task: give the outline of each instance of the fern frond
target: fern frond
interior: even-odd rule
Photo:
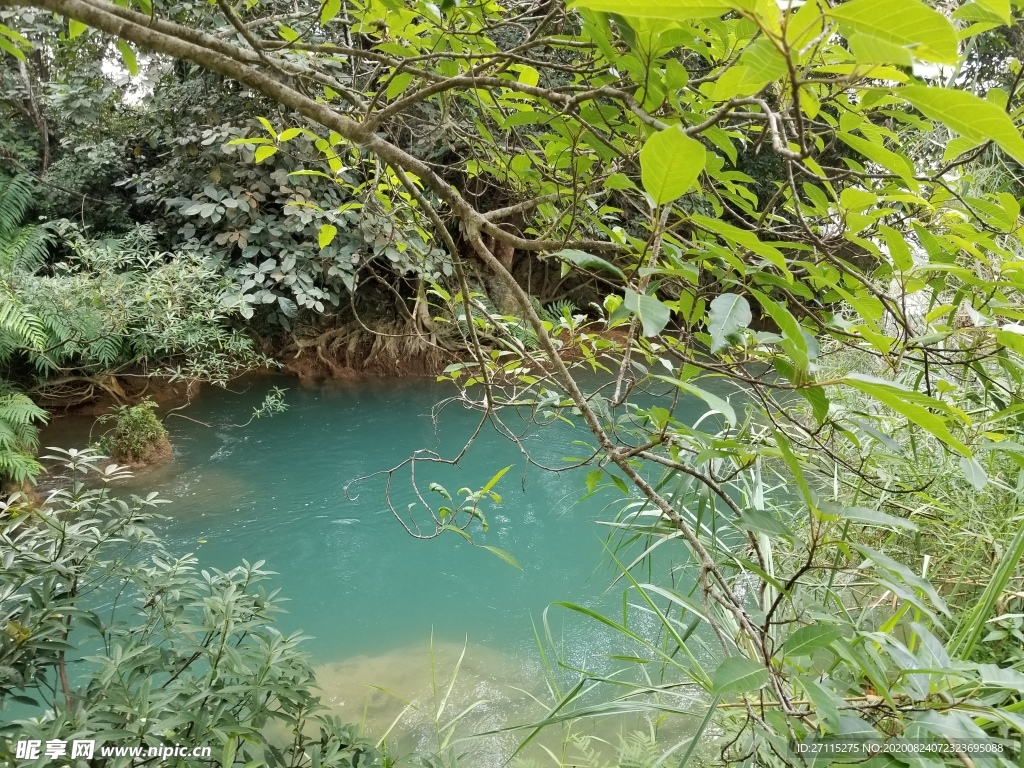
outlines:
[[[10,337],[13,341],[13,346],[25,345],[40,349],[45,348],[47,336],[42,321],[22,304],[5,283],[0,282],[0,336]]]
[[[19,175],[5,182],[0,179],[0,242],[6,241],[22,222],[32,200],[35,191],[33,180],[28,175]]]
[[[0,267],[23,270],[29,272],[34,272],[42,266],[46,259],[48,251],[53,241],[53,233],[48,225],[26,225],[8,232],[6,236],[0,235]]]
[[[11,479],[18,483],[32,481],[42,468],[33,456],[39,444],[37,422],[44,422],[47,417],[46,411],[40,408],[27,396],[19,392],[5,391],[0,393],[0,479]]]
[[[18,484],[33,480],[42,472],[42,466],[30,454],[14,451],[10,452],[0,451],[0,477],[9,478]]]
[[[46,411],[39,407],[27,396],[21,393],[12,392],[0,395],[0,421],[17,426],[29,425],[37,421],[45,421],[47,417]]]

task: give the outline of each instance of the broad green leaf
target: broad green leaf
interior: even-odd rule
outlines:
[[[577,0],[570,4],[570,8],[581,7],[605,13],[627,13],[630,17],[681,20],[700,18],[708,18],[720,16],[734,9],[734,3],[715,0],[637,0],[624,6],[622,0]]]
[[[788,282],[792,283],[792,275],[787,266],[785,255],[776,247],[759,239],[756,234],[723,221],[709,217],[695,214],[691,216],[691,220],[699,226],[720,236],[729,241],[737,244],[764,258],[783,273]]]
[[[943,418],[918,403],[926,402],[935,409],[950,410],[940,402],[921,394],[901,389],[891,383],[880,381],[864,375],[853,373],[844,378],[844,383],[868,394],[928,432],[963,455],[970,456],[970,450],[959,440],[953,436]]]
[[[266,118],[261,116],[256,118],[268,133],[276,140],[277,138],[277,134],[272,125]]]
[[[120,53],[126,68],[132,77],[139,75],[139,66],[134,52],[128,42],[123,40],[117,40],[117,47]]]
[[[912,164],[906,159],[879,144],[848,133],[839,132],[838,137],[849,146],[872,161],[904,180],[911,189],[915,191],[919,190],[919,184],[914,178],[915,170]]]
[[[222,750],[221,763],[224,766],[230,766],[234,764],[237,746],[237,737],[233,734],[229,734]]]
[[[1008,0],[974,0],[963,5],[952,14],[953,19],[984,24],[988,28],[992,25],[1012,25],[1012,15]]]
[[[322,224],[319,230],[318,237],[319,247],[322,249],[328,247],[334,239],[338,231],[336,226],[329,224]]]
[[[837,639],[843,636],[843,628],[833,625],[817,623],[799,628],[788,637],[783,646],[783,652],[788,656],[808,656],[819,650],[828,646]]]
[[[915,57],[925,60],[953,64],[957,62],[959,57],[957,33],[950,21],[942,14],[917,0],[851,0],[837,5],[828,11],[827,15],[840,21],[841,25],[895,45],[912,47]]]
[[[69,26],[68,39],[74,39],[84,33],[88,28],[86,24],[74,19],[69,19]]]
[[[733,339],[738,332],[748,327],[752,317],[747,299],[739,294],[720,294],[710,304],[708,328],[711,339],[710,351],[714,353],[730,345]]]
[[[909,49],[886,40],[863,33],[858,32],[850,35],[848,42],[857,64],[893,64],[909,67],[913,65],[913,58]]]
[[[782,347],[789,356],[791,362],[797,371],[806,371],[811,358],[808,352],[807,340],[799,323],[789,310],[784,306],[758,291],[750,291],[779,328],[783,336]]]
[[[641,174],[644,189],[659,206],[674,201],[685,193],[693,186],[706,163],[706,151],[701,142],[687,136],[679,126],[674,126],[650,135],[640,152]]]
[[[583,251],[572,249],[564,249],[554,254],[555,257],[571,263],[585,269],[596,269],[606,271],[620,278],[624,277],[623,271],[610,262],[603,258]]]
[[[326,0],[322,8],[320,16],[320,23],[323,24],[335,18],[341,10],[341,0]]]
[[[988,483],[988,476],[981,464],[974,458],[965,456],[960,459],[959,465],[967,481],[974,487],[976,491],[982,491]]]
[[[740,529],[771,535],[780,535],[789,538],[793,538],[793,532],[786,524],[764,511],[751,508],[745,508],[740,518],[732,521]]]
[[[893,93],[905,99],[928,118],[939,121],[955,132],[972,141],[991,140],[1019,162],[1024,163],[1024,138],[1008,114],[996,104],[964,91],[919,85],[903,87]]]
[[[0,37],[0,50],[5,51],[21,61],[27,61],[23,51],[3,37]]]
[[[825,730],[833,733],[838,730],[840,716],[837,697],[822,684],[814,679],[806,677],[798,677],[798,681],[805,691],[812,704],[819,723],[819,730],[823,724]]]
[[[720,696],[753,692],[762,687],[768,682],[769,672],[764,665],[756,661],[743,657],[735,656],[726,658],[715,671],[712,682],[712,691],[714,695]]]
[[[671,310],[668,306],[653,296],[638,294],[628,288],[625,292],[624,306],[638,316],[642,324],[644,336],[656,336],[666,327],[670,319]]]
[[[414,78],[413,73],[407,72],[402,72],[395,76],[391,81],[386,90],[386,95],[389,99],[397,96],[405,92]]]
[[[268,146],[264,145],[259,147],[255,151],[255,162],[259,163],[273,156],[277,152],[277,148],[273,146]]]
[[[302,129],[293,127],[286,129],[279,134],[278,141],[283,143],[294,139],[302,133]]]
[[[1014,21],[1010,0],[974,0],[975,3],[999,18],[1007,25],[1012,25]]]
[[[830,401],[824,388],[817,386],[801,387],[796,391],[812,406],[812,414],[816,421],[820,423],[824,421],[828,414],[830,409]]]
[[[885,239],[888,251],[894,265],[899,271],[904,272],[908,271],[912,268],[914,264],[912,256],[904,235],[892,227],[884,226],[880,226],[879,230]]]
[[[787,75],[788,69],[786,60],[775,45],[765,38],[759,38],[747,47],[741,55],[739,63],[747,68],[747,77],[752,79],[756,82],[765,83],[782,79]]]

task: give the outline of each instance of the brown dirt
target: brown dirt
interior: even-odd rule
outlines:
[[[26,482],[19,484],[12,481],[0,485],[0,497],[7,497],[16,493],[20,494],[18,502],[19,503],[34,507],[38,506],[43,502],[43,497],[34,486]]]
[[[166,434],[165,435],[146,447],[139,456],[120,456],[116,455],[109,457],[116,463],[135,469],[152,465],[173,459],[173,448]]]

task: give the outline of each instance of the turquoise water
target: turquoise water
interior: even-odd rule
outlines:
[[[505,465],[512,467],[496,486],[504,501],[486,508],[491,530],[473,538],[507,551],[523,565],[520,570],[451,533],[427,542],[409,536],[385,504],[385,477],[370,478],[345,491],[352,479],[398,465],[418,449],[430,449],[446,457],[455,455],[475,428],[480,415],[453,402],[432,419],[432,409],[455,391],[432,382],[379,380],[299,386],[293,378],[257,377],[240,394],[208,388],[183,413],[212,427],[173,417],[166,422],[176,454],[166,465],[139,471],[133,485],[174,501],[160,510],[171,518],[157,527],[172,554],[196,553],[204,567],[231,568],[242,560],[265,560],[288,603],[279,623],[284,632],[305,631],[327,697],[349,720],[359,716],[375,729],[402,710],[396,699],[370,686],[382,686],[412,700],[430,687],[430,645],[434,644],[441,674],[450,674],[463,645],[468,649],[457,690],[464,700],[488,699],[476,727],[494,727],[531,714],[529,699],[519,689],[543,696],[545,688],[533,627],[551,601],[566,600],[621,612],[621,593],[604,593],[613,579],[602,544],[607,531],[594,521],[614,517],[613,496],[598,494],[584,501],[584,469],[552,474],[526,464],[518,447],[487,426],[456,468],[421,463],[416,472],[422,494],[441,501],[427,490],[430,483],[478,489]],[[581,665],[622,650],[594,621],[554,621],[555,638],[571,663]],[[538,463],[565,467],[564,456],[586,452],[572,441],[588,439],[585,429],[559,424],[533,434],[513,415],[509,425],[524,434],[523,445]],[[244,422],[274,385],[287,387],[288,411],[238,429],[215,425]],[[46,445],[82,444],[83,422],[64,421],[46,432]],[[416,498],[407,468],[394,474],[390,497],[402,513]],[[421,511],[416,519],[433,526]]]

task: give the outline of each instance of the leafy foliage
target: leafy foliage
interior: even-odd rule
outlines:
[[[114,425],[102,434],[98,442],[99,450],[119,463],[129,463],[143,460],[154,448],[167,441],[167,432],[154,411],[159,406],[151,400],[145,400],[135,406],[115,406],[111,414],[101,416],[97,423],[103,424],[112,421]]]
[[[92,451],[67,451],[57,456],[72,479],[70,487],[52,492],[40,509],[6,504],[0,510],[0,546],[5,566],[0,572],[0,618],[7,630],[0,635],[0,710],[14,703],[46,710],[40,717],[8,719],[0,730],[0,758],[14,763],[14,739],[95,738],[112,745],[160,745],[177,742],[213,746],[218,765],[317,766],[364,768],[382,765],[380,753],[353,728],[325,715],[316,693],[310,662],[301,650],[302,635],[283,636],[272,624],[281,599],[263,584],[270,574],[259,561],[226,571],[199,569],[195,556],[176,557],[165,551],[150,529],[156,506],[164,502],[153,495],[120,499],[108,485],[127,475],[122,467],[103,465],[102,456]],[[98,612],[87,596],[99,588],[110,589],[115,609]],[[73,676],[66,670],[81,655],[88,657],[88,670]],[[209,759],[180,758],[178,765],[209,765]],[[274,723],[281,737],[268,738],[262,729]],[[124,558],[126,548],[142,557]]]
[[[43,469],[35,458],[35,453],[38,448],[38,433],[37,424],[46,420],[47,413],[37,406],[24,394],[0,387],[0,480],[9,480],[19,485],[27,481],[32,481]]]
[[[201,141],[243,148],[260,200],[247,184],[195,188],[175,203],[179,216],[210,221],[214,231],[179,234],[229,248],[243,294],[286,312],[283,293],[319,312],[349,274],[331,250],[370,240],[351,231],[372,205],[374,244],[452,266],[371,272],[416,333],[436,345],[435,324],[453,325],[471,357],[445,372],[467,390],[463,399],[505,433],[501,410],[532,408],[539,423],[557,418],[586,428],[577,463],[594,464],[587,484],[618,488],[624,497],[609,540],[625,586],[622,620],[568,602],[559,607],[618,630],[628,650],[619,676],[573,667],[539,728],[624,710],[681,716],[680,688],[697,692],[703,723],[689,741],[666,745],[661,756],[689,762],[708,728],[722,728],[721,763],[785,765],[788,740],[856,733],[880,738],[1020,735],[1021,674],[1010,612],[1022,545],[1017,535],[1022,364],[1022,66],[1002,45],[1015,34],[1019,4],[974,1],[955,9],[913,0],[786,4],[729,0],[550,3],[545,5],[370,0],[282,9],[269,2],[126,9],[101,1],[31,0],[32,5],[119,36],[120,50],[143,43],[157,56],[180,57],[267,100],[259,132],[213,132]],[[960,563],[978,590],[965,590],[935,566],[943,516],[975,508],[982,493],[996,493],[1009,527],[990,526],[992,551],[976,549]],[[570,275],[588,316],[546,316],[530,293],[554,265],[559,281]],[[999,656],[983,657],[979,628],[990,621],[1005,630]],[[711,408],[695,425],[681,415],[695,396]],[[266,233],[251,216],[266,201],[275,220]],[[674,546],[679,560],[663,573],[657,557]],[[605,373],[607,383],[587,389],[584,370]],[[638,629],[638,613],[656,622],[656,636]],[[433,318],[420,317],[425,294],[434,301]],[[420,452],[404,465],[441,460]],[[272,166],[276,187],[257,178]],[[329,253],[315,275],[316,248]]]

